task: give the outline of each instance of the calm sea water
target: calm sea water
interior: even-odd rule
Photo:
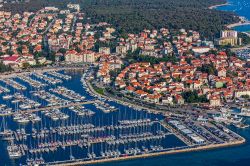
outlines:
[[[236,13],[240,16],[243,16],[249,20],[250,20],[250,0],[229,0],[229,5],[225,6],[218,7],[217,9],[220,10],[228,11],[232,11]],[[235,30],[243,32],[246,32],[250,31],[250,25],[246,25],[242,26],[239,26],[234,28]]]

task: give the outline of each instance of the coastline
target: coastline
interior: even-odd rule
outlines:
[[[239,15],[238,13],[237,16],[240,20],[239,22],[234,23],[226,25],[226,28],[231,29],[237,27],[243,26],[250,25],[250,21],[244,17]],[[217,5],[214,5],[207,8],[211,9],[215,9],[219,7],[224,6],[230,5],[230,3],[228,2],[225,3]]]
[[[163,155],[167,155],[181,153],[191,152],[209,150],[219,148],[236,146],[239,145],[243,144],[247,141],[245,139],[241,137],[243,139],[238,141],[228,143],[220,144],[215,144],[203,146],[191,148],[186,149],[174,150],[166,151],[155,153],[151,153],[143,154],[139,155],[122,157],[114,158],[109,158],[97,160],[83,161],[78,161],[70,163],[66,163],[56,164],[51,163],[52,166],[74,166],[90,164],[95,164],[108,162],[121,161],[127,160],[144,158],[155,157]]]
[[[216,9],[218,7],[229,5],[230,5],[229,2],[226,2],[226,3],[215,5],[211,5],[213,6],[208,7],[208,9]]]
[[[227,28],[231,29],[236,27],[250,25],[250,21],[246,18],[242,16],[238,16],[238,18],[241,20],[239,22],[230,24],[226,26]]]
[[[227,25],[226,27],[230,29],[237,27],[242,26],[250,25],[250,21],[242,22],[241,20],[240,22]]]

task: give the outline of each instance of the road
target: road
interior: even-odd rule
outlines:
[[[126,105],[134,108],[147,110],[150,112],[158,113],[159,114],[163,114],[166,116],[171,115],[169,114],[173,115],[175,114],[179,116],[180,115],[184,115],[182,116],[189,115],[196,115],[196,113],[198,117],[198,113],[197,111],[193,111],[193,108],[190,106],[173,107],[162,105],[157,105],[151,106],[147,103],[140,101],[137,100],[133,98],[128,99],[124,97],[125,98],[122,98],[118,96],[111,95],[111,94],[106,92],[105,95],[102,95],[95,92],[89,81],[91,80],[87,80],[86,82],[88,87],[92,93],[100,97],[104,98],[108,100],[112,100],[117,102],[123,105]],[[216,112],[218,112],[217,110]]]

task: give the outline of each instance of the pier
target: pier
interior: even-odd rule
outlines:
[[[41,108],[26,110],[23,110],[22,113],[30,113],[39,112],[44,110],[53,109],[57,109],[69,107],[83,105],[91,104],[100,102],[97,100],[93,100],[91,101],[87,101],[74,103],[70,103],[66,105],[52,106],[45,107]],[[14,112],[13,112],[8,115],[12,115],[16,113]],[[7,116],[4,114],[0,114],[0,116]]]
[[[156,157],[162,155],[174,154],[178,153],[182,153],[198,151],[211,150],[211,149],[220,148],[226,147],[235,146],[245,143],[245,139],[242,140],[233,142],[221,144],[215,144],[204,146],[193,147],[189,147],[181,149],[177,148],[171,148],[165,151],[161,152],[154,153],[140,154],[142,155],[127,156],[114,158],[110,158],[95,160],[86,161],[79,159],[81,160],[77,160],[73,161],[72,160],[61,162],[51,162],[47,164],[50,164],[52,166],[75,166],[80,165],[95,164],[108,162],[119,161],[137,159],[143,158],[150,157],[148,158]]]

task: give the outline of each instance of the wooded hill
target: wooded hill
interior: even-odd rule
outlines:
[[[218,35],[220,30],[224,28],[224,25],[238,21],[238,17],[233,13],[207,9],[208,7],[217,4],[221,4],[227,2],[224,0],[31,0],[27,3],[12,4],[10,3],[4,5],[4,10],[15,12],[32,11],[36,11],[45,6],[54,6],[62,8],[66,7],[67,3],[79,3],[81,7],[88,17],[90,17],[92,22],[97,22],[104,21],[113,24],[118,29],[120,33],[126,33],[131,32],[136,33],[146,28],[150,28],[148,29],[165,27],[177,29],[183,28],[197,30],[207,37]]]

